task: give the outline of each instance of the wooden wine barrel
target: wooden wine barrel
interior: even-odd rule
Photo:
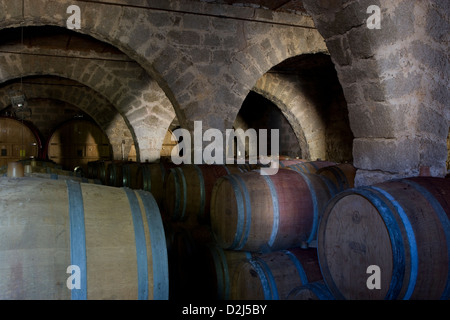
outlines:
[[[136,185],[144,190],[152,193],[156,200],[162,211],[164,210],[164,184],[167,177],[171,168],[174,168],[178,166],[170,162],[162,161],[158,163],[142,163],[137,170],[136,179]]]
[[[110,160],[112,157],[111,146],[108,138],[99,126],[91,121],[83,119],[75,119],[64,123],[53,131],[47,145],[47,150],[48,158],[63,166],[63,169],[72,171],[76,167],[81,166],[86,173],[88,171],[87,164],[90,162],[100,160]],[[104,184],[106,182],[102,180]]]
[[[299,287],[294,288],[288,295],[287,300],[334,300],[334,298],[323,280],[319,280],[321,281],[311,282],[306,284]]]
[[[168,299],[168,265],[165,238],[161,218],[155,201],[149,192],[68,181],[29,178],[9,179],[0,177],[0,213],[2,244],[0,250],[0,299],[50,299],[91,299],[95,300],[126,299]],[[67,284],[75,286],[70,290]]]
[[[168,223],[164,223],[166,234],[169,262],[169,270],[170,300],[184,300],[188,297],[191,299],[211,299],[211,279],[206,275],[209,270],[202,252],[204,246],[213,242],[212,235],[210,231],[204,226],[200,226],[196,228],[187,228],[179,224]]]
[[[181,300],[188,296],[191,298],[199,298],[199,292],[201,292],[198,286],[195,286],[195,280],[197,280],[197,271],[195,261],[197,257],[197,246],[190,232],[190,230],[169,224],[165,223],[167,225],[166,228],[168,252],[169,270],[169,300]]]
[[[231,282],[237,269],[240,264],[249,260],[252,258],[252,253],[244,251],[223,250],[223,249],[215,243],[211,243],[203,246],[199,259],[203,267],[203,280],[209,297],[218,300],[228,300],[231,298],[232,284]]]
[[[301,159],[286,159],[284,160],[280,159],[279,162],[279,166],[280,168],[284,168],[295,165],[301,163],[307,162],[307,160]]]
[[[164,213],[169,220],[174,221],[182,221],[189,225],[208,224],[210,207],[211,192],[217,179],[228,174],[241,172],[239,168],[234,166],[218,165],[208,165],[185,165],[170,169],[170,171],[165,182],[164,197]]]
[[[46,179],[57,180],[70,180],[79,182],[88,183],[101,184],[101,181],[97,179],[91,179],[82,177],[78,177],[73,175],[69,175],[54,173],[25,173],[24,176],[27,177]]]
[[[296,287],[321,280],[322,278],[317,257],[317,251],[314,249],[306,249],[294,248],[294,249],[278,251],[261,255],[239,265],[236,270],[232,281],[231,299],[242,300],[286,300],[290,292]]]
[[[442,178],[418,177],[391,181],[369,186],[345,191],[334,198],[325,211],[318,232],[318,245],[319,259],[325,282],[336,299],[450,299],[450,180]],[[379,289],[371,288],[379,282]]]
[[[332,166],[323,167],[316,172],[316,174],[327,177],[333,184],[337,192],[340,192],[354,187],[354,181],[356,173],[356,168],[351,164],[345,163],[347,164],[339,164]]]
[[[100,161],[89,161],[87,165],[87,177],[90,178],[99,178],[99,173]]]
[[[287,168],[300,172],[305,173],[315,173],[320,169],[325,167],[332,166],[336,165],[336,163],[327,161],[321,161],[317,160],[319,161],[298,162],[298,163],[287,166]]]
[[[292,170],[280,168],[276,175],[264,176],[257,171],[226,176],[219,179],[214,186],[211,199],[211,223],[212,229],[220,246],[225,249],[258,252],[265,252],[302,246],[315,240],[318,222],[327,203],[331,198],[331,192],[321,178],[317,175],[301,173]]]
[[[142,164],[138,162],[129,162],[124,164],[122,168],[123,184],[124,187],[128,187],[132,189],[143,189],[143,182],[142,178],[138,179],[138,173]]]
[[[120,164],[124,162],[120,160],[98,160],[100,161],[88,162],[88,177],[92,177],[92,178],[100,180],[102,184],[112,186],[114,186],[116,178],[116,174],[111,172],[111,167],[116,164]],[[112,176],[113,181],[110,180]],[[117,184],[121,184],[118,181]]]
[[[123,174],[124,166],[129,163],[131,162],[128,161],[112,161],[108,167],[107,168],[107,178],[108,176],[107,182],[109,186],[119,187],[123,187],[124,185],[123,180],[124,182]]]
[[[23,123],[20,121],[12,118],[0,117],[0,167],[6,167],[9,161],[10,162],[18,161],[25,158],[39,158],[41,146],[41,141],[37,132],[29,125],[25,122]]]

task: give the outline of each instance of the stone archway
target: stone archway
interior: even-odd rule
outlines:
[[[445,111],[448,107],[448,32],[449,28],[448,7],[444,2],[432,1],[407,1],[395,2],[383,0],[375,1],[370,5],[378,5],[381,10],[381,29],[369,29],[366,23],[367,17],[367,2],[349,1],[322,1],[304,0],[304,7],[311,14],[319,31],[324,38],[334,63],[348,103],[351,128],[355,136],[353,153],[356,167],[359,168],[356,178],[356,185],[367,185],[393,178],[418,175],[420,166],[429,166],[433,176],[443,176],[445,170],[446,148],[446,138],[448,127],[448,116]]]

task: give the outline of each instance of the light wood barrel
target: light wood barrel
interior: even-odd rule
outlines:
[[[264,176],[257,171],[221,177],[216,183],[213,190],[211,200],[211,226],[219,245],[224,249],[257,252],[266,252],[302,246],[315,240],[318,223],[325,207],[332,195],[324,181],[317,175],[301,173],[292,170],[280,168],[276,175]]]
[[[69,180],[86,183],[101,184],[101,181],[97,179],[92,179],[81,177],[80,177],[73,175],[69,175],[54,173],[35,173],[31,172],[33,173],[24,173],[25,177],[38,178],[44,179],[59,180]]]
[[[24,178],[14,179],[0,178],[0,232],[2,239],[0,247],[0,299],[47,299],[51,300],[60,299],[168,299],[168,265],[165,238],[161,218],[155,201],[150,193],[123,188],[116,188],[70,181]],[[77,266],[71,270],[67,268]]]
[[[238,266],[232,281],[232,286],[231,299],[242,300],[286,300],[290,292],[297,287],[312,282],[321,280],[322,278],[318,262],[317,253],[315,249],[307,249],[293,248],[295,249],[285,250],[269,253],[254,257]]]
[[[305,161],[300,161],[297,163],[287,166],[287,168],[300,172],[305,173],[315,173],[320,169],[325,167],[332,166],[336,165],[336,163],[328,161],[323,161],[317,160],[319,161],[311,161],[303,162]]]
[[[165,182],[164,207],[164,213],[169,220],[174,221],[183,221],[188,225],[209,224],[211,192],[215,183],[220,177],[233,173],[238,173],[242,171],[236,166],[216,165],[184,165],[176,168],[172,168],[169,173]]]
[[[341,193],[332,200],[324,213],[318,232],[318,249],[320,263],[324,279],[333,295],[338,299],[450,299],[450,293],[450,182],[447,178],[419,177],[391,181],[368,187],[354,189]]]
[[[323,280],[314,282],[308,283],[301,286],[293,289],[288,295],[287,300],[334,300],[334,298]]]

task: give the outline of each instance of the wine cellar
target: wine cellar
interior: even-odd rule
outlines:
[[[449,5],[444,1],[266,0],[77,0],[0,0],[0,300],[132,300],[209,301],[316,300],[450,300],[450,108]]]

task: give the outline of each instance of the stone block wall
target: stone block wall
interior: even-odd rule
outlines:
[[[355,165],[358,169],[357,185],[369,184],[395,177],[417,175],[421,166],[430,166],[433,176],[444,176],[446,167],[448,127],[450,116],[448,109],[449,58],[448,47],[449,3],[445,0],[418,1],[402,0],[393,1],[381,0],[304,0],[304,7],[309,15],[284,13],[249,7],[238,7],[192,1],[177,1],[113,0],[107,2],[79,2],[82,20],[81,29],[73,32],[86,35],[121,50],[120,61],[110,61],[111,55],[94,57],[87,53],[71,52],[72,57],[66,57],[67,52],[54,49],[24,48],[16,44],[0,53],[0,82],[15,81],[21,77],[41,75],[56,76],[76,81],[107,101],[114,110],[110,121],[124,122],[129,132],[128,145],[135,144],[139,161],[157,160],[165,133],[176,116],[179,125],[192,131],[194,121],[202,120],[204,129],[215,128],[222,130],[232,128],[244,100],[251,90],[262,94],[277,105],[295,132],[302,151],[312,158],[326,158],[332,154],[341,159],[349,158],[349,147]],[[330,53],[345,99],[328,100],[328,112],[323,113],[315,104],[308,104],[304,96],[293,89],[302,82],[289,75],[278,75],[267,72],[289,58],[315,53]],[[66,0],[2,0],[0,4],[0,29],[22,26],[51,26],[66,28],[66,9],[73,2]],[[93,104],[88,105],[87,98],[80,95],[71,103],[94,117],[97,122],[107,122]],[[369,29],[365,23],[369,16],[366,11],[371,4],[381,8],[381,29]],[[339,134],[347,121],[346,106],[351,133]],[[121,130],[108,132],[110,139],[122,135]],[[18,55],[22,48],[28,54]]]
[[[420,166],[430,166],[433,176],[443,176],[445,171],[446,147],[446,138],[448,131],[448,110],[449,57],[448,48],[449,30],[448,1],[317,1],[305,0],[305,7],[312,16],[319,31],[325,39],[348,103],[350,122],[355,139],[353,147],[353,155],[356,167],[360,169],[357,174],[357,184],[369,184],[395,177],[418,175]],[[381,29],[368,29],[366,22],[370,15],[366,12],[369,5],[377,5],[381,10]]]

